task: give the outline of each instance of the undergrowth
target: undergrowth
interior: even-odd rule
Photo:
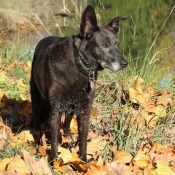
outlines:
[[[117,147],[118,150],[127,150],[134,154],[136,153],[138,147],[143,145],[150,140],[143,141],[139,138],[143,133],[142,127],[136,132],[134,132],[134,126],[130,123],[129,118],[125,113],[125,108],[131,103],[122,104],[121,98],[124,87],[121,86],[121,81],[125,81],[125,85],[131,86],[130,81],[132,79],[137,75],[143,78],[145,82],[152,85],[157,89],[167,89],[173,92],[175,91],[175,85],[173,81],[173,77],[167,73],[166,68],[163,67],[163,59],[159,59],[156,53],[162,50],[152,50],[147,52],[144,56],[139,54],[137,58],[133,58],[131,52],[127,55],[125,55],[130,65],[124,70],[119,72],[113,72],[109,70],[105,70],[99,74],[97,85],[96,95],[94,105],[100,111],[100,115],[107,118],[106,123],[107,130],[112,136],[109,144],[105,148],[103,157],[105,160],[109,159],[109,155],[111,154],[111,150]],[[1,68],[6,74],[9,78],[14,79],[18,79],[22,78],[25,84],[29,83],[29,78],[27,78],[27,74],[22,67],[18,66],[18,64],[15,65],[12,70],[8,71],[7,68],[16,61],[18,63],[22,61],[26,62],[32,59],[33,52],[33,48],[25,43],[28,41],[23,40],[23,44],[19,37],[14,43],[10,43],[7,48],[2,45],[1,46],[0,54]],[[152,141],[159,142],[163,144],[170,143],[175,143],[172,133],[173,133],[173,128],[175,128],[175,118],[174,111],[171,111],[165,119],[158,124],[155,128],[150,131]],[[0,82],[0,88],[7,94],[9,98],[15,98],[20,99],[21,89],[16,86],[16,84],[6,80]],[[124,105],[123,111],[121,111],[121,116],[119,120],[113,120],[111,116],[113,112],[121,107],[121,104]],[[6,155],[2,151],[0,156],[1,160],[4,156],[10,155],[8,156],[11,157],[18,152],[18,147],[16,150],[10,149],[4,150]],[[167,55],[164,53],[164,60],[166,60]],[[123,34],[122,33],[123,41],[125,37],[128,37]],[[136,36],[132,39],[135,41],[137,40]],[[26,97],[30,98],[30,93]],[[134,30],[137,26],[133,26]],[[29,90],[24,89],[29,93]]]

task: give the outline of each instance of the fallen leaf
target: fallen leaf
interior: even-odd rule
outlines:
[[[163,161],[157,161],[156,164],[156,169],[150,174],[153,175],[175,175],[175,174],[167,164]]]
[[[132,161],[134,165],[139,166],[137,167],[143,168],[147,167],[152,168],[152,165],[150,157],[148,155],[144,155],[146,154],[141,150],[143,149],[139,149],[139,150]]]
[[[107,163],[107,173],[108,171],[107,175],[133,175],[133,173],[131,173],[129,166],[126,165],[122,163],[117,163],[119,162],[113,161],[115,162]]]
[[[150,98],[150,95],[148,94],[140,94],[142,95],[137,95],[136,98],[138,102],[136,102],[140,104],[138,105],[141,105],[144,109],[146,107],[148,102]]]
[[[99,137],[91,139],[91,141],[87,143],[87,154],[91,154],[92,155],[97,153],[95,152],[100,152],[98,151],[103,150],[106,144],[106,141],[101,138],[103,137]]]
[[[70,124],[70,132],[73,134],[77,134],[78,132],[78,128],[77,121],[75,117],[73,117]]]
[[[70,162],[71,158],[72,160],[72,155],[70,151],[69,150],[59,146],[58,149],[58,158],[61,158],[62,159],[64,164]]]
[[[43,157],[38,161],[37,161],[32,157],[31,157],[30,153],[26,151],[26,150],[22,148],[21,151],[23,155],[25,164],[27,165],[29,171],[33,174],[43,174],[52,175],[52,173],[48,165],[48,164]]]
[[[5,158],[2,160],[0,160],[0,172],[5,170],[6,168],[6,167],[13,158]]]
[[[33,135],[29,132],[31,131],[23,131],[19,133],[20,134],[15,135],[11,143],[10,143],[12,147],[13,147],[19,144],[25,144],[29,142],[34,142],[34,140]]]
[[[64,172],[66,169],[65,165],[62,164],[64,164],[62,159],[56,158],[58,159],[54,159],[53,163],[54,171],[56,172],[60,172],[64,173]]]
[[[129,89],[129,100],[134,103],[137,103],[137,98],[138,92],[134,89],[131,87]]]
[[[157,101],[156,104],[159,105],[163,105],[164,107],[168,105],[168,104],[172,104],[172,100],[173,94],[165,94],[167,95],[162,95],[157,97]]]
[[[103,165],[102,166],[98,166],[98,165],[94,163],[90,163],[89,165],[90,169],[88,169],[88,172],[83,175],[106,175],[107,173],[107,167]]]
[[[46,154],[46,150],[42,147],[44,146],[39,146],[38,149],[39,153],[43,156],[47,155]]]
[[[30,172],[27,167],[25,163],[21,158],[19,155],[16,155],[9,163],[7,169],[8,170],[13,170],[17,173],[21,175],[30,175]]]
[[[166,116],[166,112],[165,108],[161,105],[157,105],[159,106],[156,106],[154,111],[156,115],[157,116],[161,117],[165,117]]]
[[[88,168],[87,165],[87,163],[83,161],[79,158],[77,154],[73,153],[72,154],[71,153],[72,157],[69,163],[70,164],[74,166],[79,172],[86,172]]]
[[[134,89],[140,94],[144,93],[143,92],[142,87],[142,83],[145,81],[140,77],[138,75],[135,81]]]
[[[9,171],[0,172],[0,175],[22,175],[15,172],[13,171],[15,170],[7,170]]]
[[[132,156],[128,151],[124,150],[122,151],[116,151],[114,152],[114,156],[113,161],[115,161],[117,163],[124,163],[122,164],[128,163],[132,160]]]

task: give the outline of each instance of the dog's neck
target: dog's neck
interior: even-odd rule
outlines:
[[[96,71],[97,73],[96,67],[93,71],[91,67],[91,69],[87,66],[85,61],[84,60],[86,59],[83,59],[83,56],[84,55],[80,54],[80,47],[81,47],[80,45],[82,40],[81,36],[78,36],[78,40],[79,41],[75,41],[76,38],[77,40],[77,36],[75,39],[75,36],[73,36],[73,52],[74,56],[75,64],[79,71],[88,77],[91,88],[94,88],[94,84],[96,77],[95,79],[96,75]],[[78,43],[80,44],[75,44]]]
[[[75,64],[80,72],[87,76],[87,77],[91,79],[95,78],[96,67],[94,70],[93,70],[87,66],[85,59],[83,59],[83,55],[81,53],[80,55],[80,50],[81,36],[78,37],[78,40],[79,41],[75,41],[77,38],[76,39],[74,35],[73,38],[73,48],[74,56]]]

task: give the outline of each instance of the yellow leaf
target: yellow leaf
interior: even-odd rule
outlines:
[[[166,112],[165,108],[161,105],[158,105],[157,108],[156,106],[154,111],[157,116],[161,117],[165,117],[166,116]]]
[[[31,156],[29,152],[28,152],[24,149],[22,147],[21,151],[23,155],[25,164],[26,164],[32,175],[40,174],[44,175],[42,174],[52,175],[52,173],[48,165],[48,164],[44,158],[42,157],[40,160],[36,161],[34,157]]]
[[[148,94],[140,94],[142,95],[137,95],[137,97],[136,98],[139,103],[143,108],[147,106],[147,103],[150,97],[150,95]]]
[[[58,151],[59,155],[58,154],[58,159],[55,163],[55,167],[56,171],[60,171],[63,172],[64,170],[64,166],[62,165],[68,164],[72,164],[79,172],[83,172],[81,171],[85,172],[87,170],[87,166],[86,162],[82,161],[78,156],[77,154],[73,153],[72,153],[68,150],[62,147],[58,147]],[[62,162],[60,162],[60,159],[62,159]],[[60,168],[58,167],[59,165],[60,167]]]
[[[0,172],[4,171],[6,168],[6,167],[13,158],[6,158],[0,161]]]
[[[149,128],[153,128],[156,124],[158,118],[153,114],[149,115],[148,114],[148,113],[146,113],[143,115],[147,125]]]
[[[145,81],[143,79],[138,76],[135,81],[135,86],[134,87],[136,91],[140,94],[142,94],[143,90],[142,92],[142,85],[141,84]]]
[[[99,137],[91,139],[91,141],[87,143],[87,154],[91,154],[92,155],[97,153],[95,152],[97,152],[104,149],[105,145],[106,145],[106,141],[103,140],[102,137]]]
[[[63,162],[63,163],[67,163],[70,162],[70,161],[72,158],[71,152],[69,150],[59,146],[58,149],[58,154],[59,152],[58,157],[58,158],[62,158]]]
[[[150,174],[153,175],[175,175],[175,174],[171,169],[164,161],[159,160],[155,163],[157,163],[156,167],[158,167]]]
[[[123,164],[128,163],[132,160],[132,156],[128,151],[124,150],[122,151],[118,151],[114,152],[115,157],[114,157],[113,161],[117,162],[118,163],[125,163]]]
[[[142,150],[141,148],[137,153],[133,160],[134,165],[136,165],[141,168],[149,167],[152,168],[151,160],[150,159],[148,155],[145,155],[145,154]]]
[[[88,168],[87,165],[87,163],[83,161],[79,158],[77,154],[73,153],[71,154],[72,156],[72,160],[71,158],[70,164],[71,164],[80,172],[86,172]]]
[[[29,174],[30,174],[30,172],[27,167],[25,163],[21,158],[19,155],[16,155],[9,163],[7,169],[8,170],[13,170],[18,173],[22,175]]]
[[[57,158],[59,159],[54,159],[53,163],[54,171],[64,173],[64,172],[66,168],[64,164],[63,166],[63,162],[62,159],[61,159]]]
[[[131,87],[129,89],[129,100],[134,103],[137,103],[137,98],[138,92],[134,89]]]
[[[23,131],[21,132],[15,136],[14,137],[11,143],[12,148],[13,147],[19,144],[25,144],[29,142],[34,142],[34,140],[33,135],[29,132],[31,131]]]
[[[77,121],[75,117],[73,117],[70,124],[70,132],[73,134],[77,134],[78,132],[78,128]]]

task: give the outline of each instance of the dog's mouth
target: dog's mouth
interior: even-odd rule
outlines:
[[[101,62],[101,64],[100,64],[102,68],[106,68],[111,70],[116,71],[122,70],[127,67],[128,63],[127,61],[121,63],[117,62],[113,62],[110,64],[104,63],[106,62]]]

